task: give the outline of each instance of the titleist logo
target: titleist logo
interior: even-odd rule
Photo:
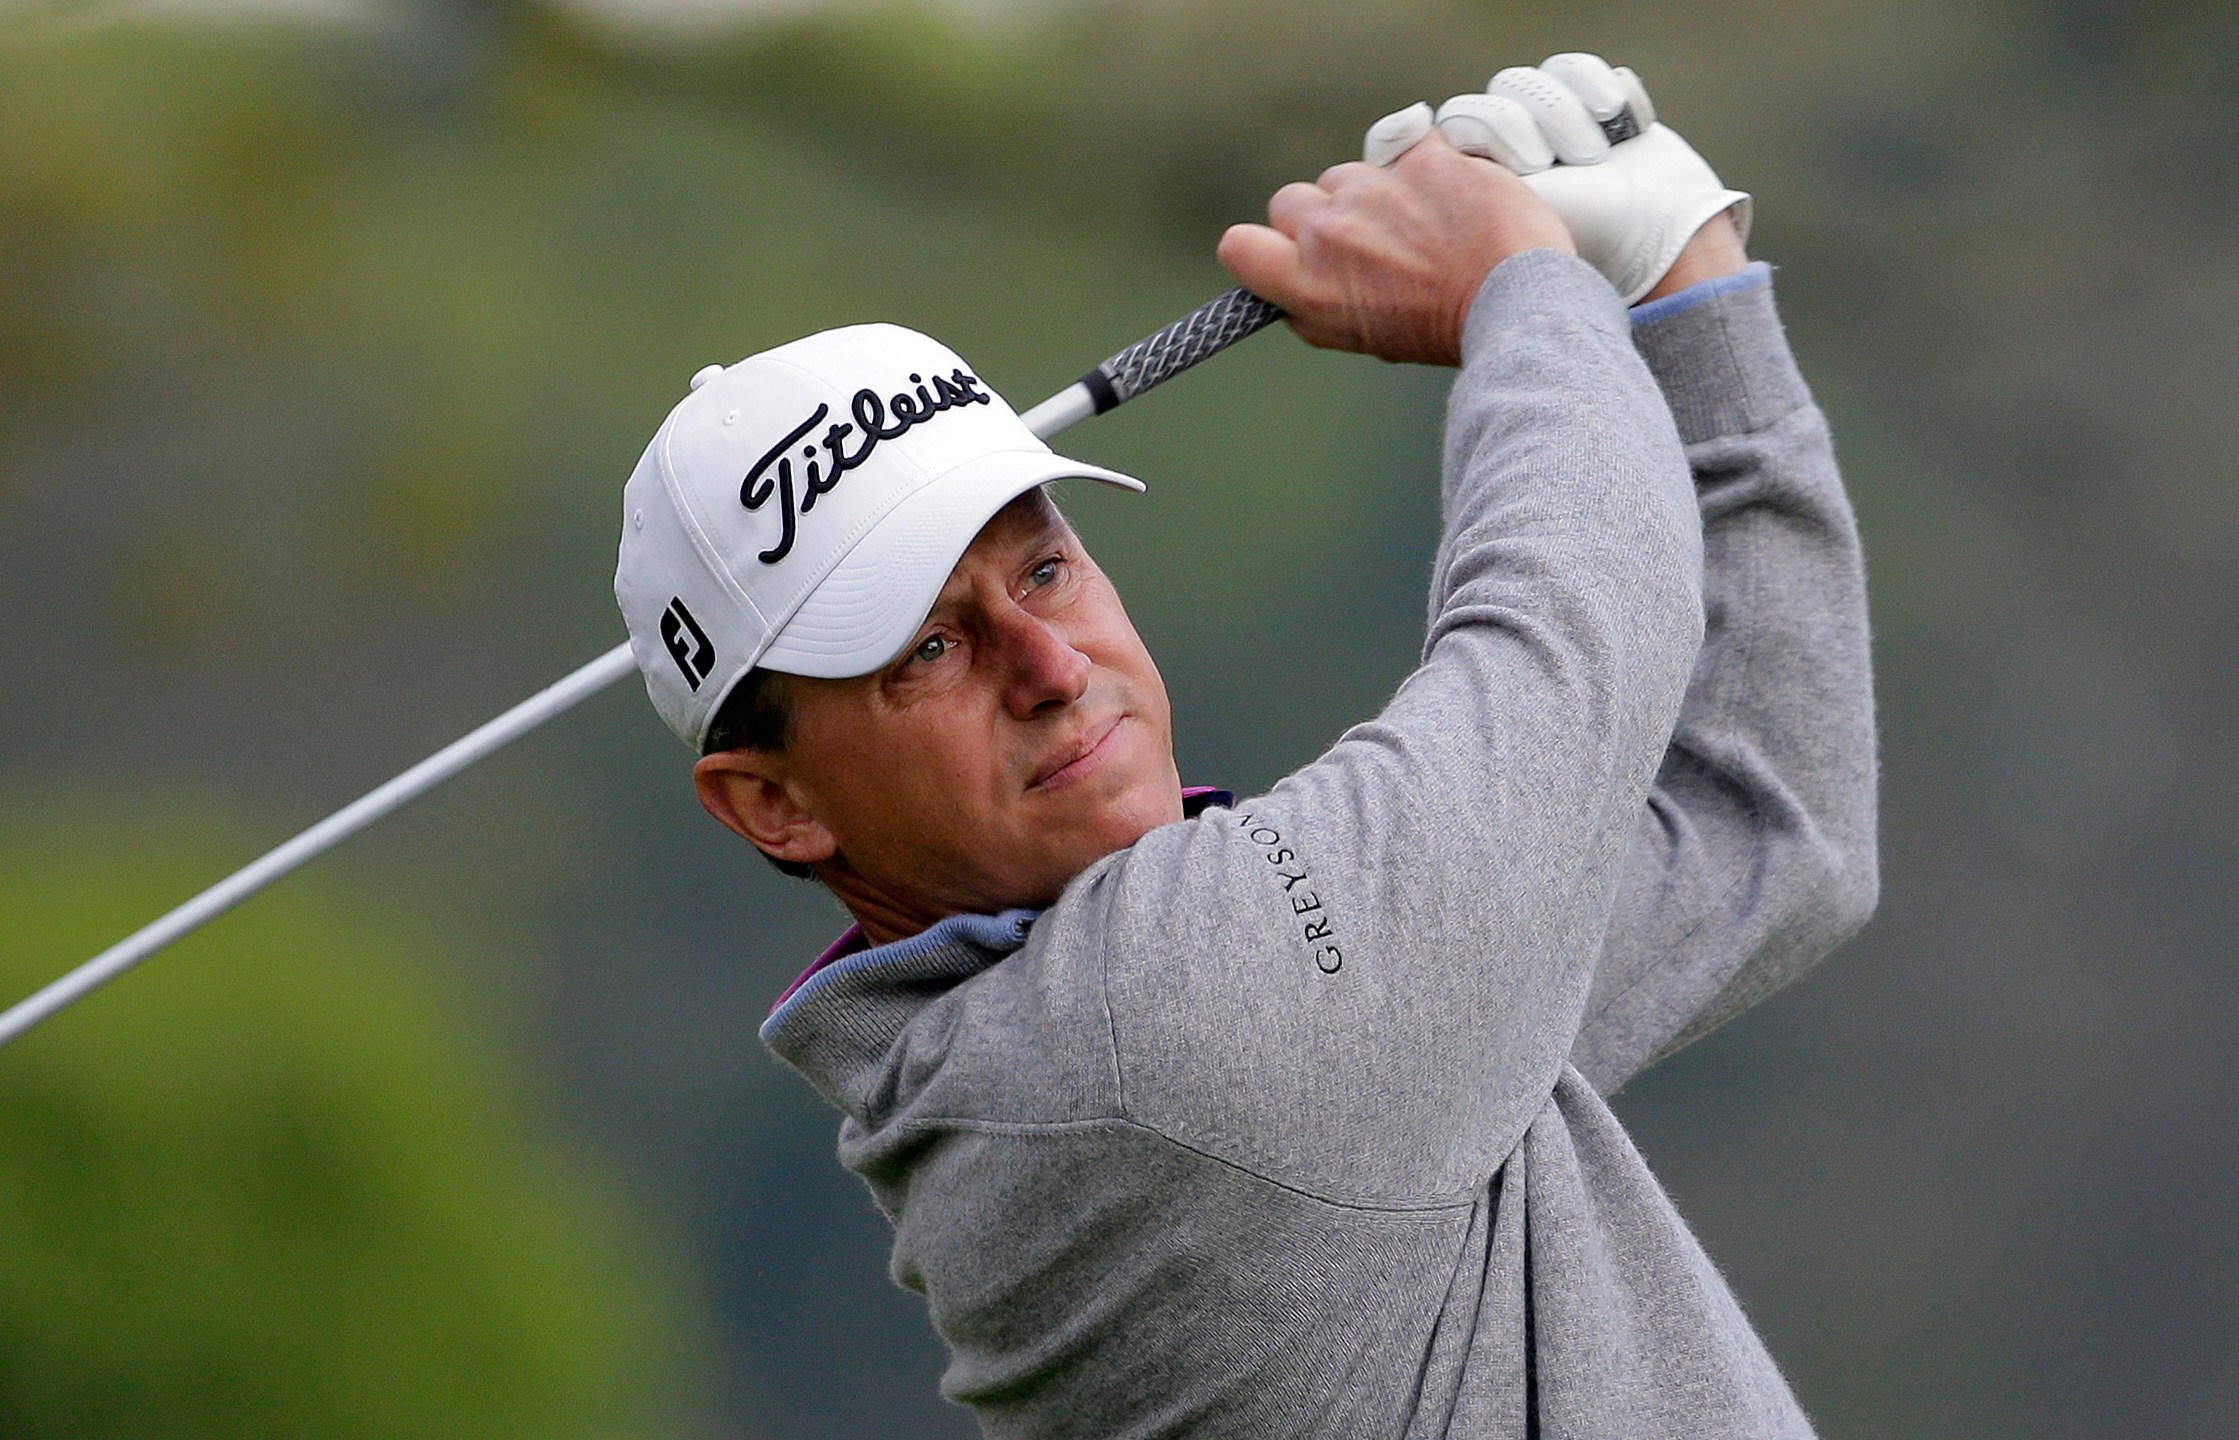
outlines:
[[[854,420],[831,423],[818,442],[802,444],[798,456],[806,462],[801,477],[804,483],[797,491],[793,449],[829,418],[830,405],[822,404],[767,452],[748,471],[739,489],[740,501],[749,512],[758,511],[775,496],[780,504],[781,530],[777,544],[757,555],[763,563],[778,563],[792,550],[796,536],[797,516],[812,511],[819,496],[834,489],[847,472],[864,464],[881,441],[895,439],[934,416],[959,406],[993,403],[978,379],[960,367],[946,376],[935,375],[929,382],[914,372],[908,377],[916,389],[884,398],[868,387],[856,392],[849,407]],[[861,435],[859,448],[847,449],[848,436]]]

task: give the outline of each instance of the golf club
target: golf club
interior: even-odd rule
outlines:
[[[630,647],[626,641],[513,707],[302,832],[0,1014],[1,1046],[340,843],[484,758],[636,671]],[[1031,431],[1045,440],[1083,419],[1113,409],[1283,317],[1280,308],[1236,288],[1107,359],[1069,387],[1030,409],[1021,418]]]

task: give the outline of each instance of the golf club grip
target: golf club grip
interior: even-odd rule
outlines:
[[[1283,310],[1239,287],[1213,299],[1182,318],[1113,355],[1082,378],[1100,414],[1130,400],[1188,368],[1285,317]]]

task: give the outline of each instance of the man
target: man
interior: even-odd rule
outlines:
[[[1628,1077],[1781,985],[1863,923],[1875,900],[1873,739],[1860,556],[1823,425],[1783,345],[1764,267],[1747,264],[1729,192],[1647,110],[1630,75],[1566,56],[1440,112],[1397,115],[1370,136],[1394,164],[1340,166],[1223,238],[1222,259],[1315,343],[1458,367],[1450,408],[1425,660],[1382,712],[1261,797],[1185,794],[1175,771],[1165,691],[1112,586],[1038,487],[1059,474],[1133,482],[1047,453],[954,355],[890,326],[830,332],[701,377],[630,480],[618,589],[656,705],[695,746],[705,807],[776,861],[826,884],[858,922],[776,1005],[763,1038],[844,1113],[839,1150],[895,1225],[894,1277],[922,1295],[953,1357],[942,1386],[995,1436],[1807,1436],[1810,1426],[1747,1321],[1603,1102]]]

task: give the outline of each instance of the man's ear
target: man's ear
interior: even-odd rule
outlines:
[[[721,823],[776,859],[806,865],[820,864],[838,851],[836,836],[802,804],[785,774],[782,757],[748,748],[704,756],[694,766],[695,789],[704,808]]]

